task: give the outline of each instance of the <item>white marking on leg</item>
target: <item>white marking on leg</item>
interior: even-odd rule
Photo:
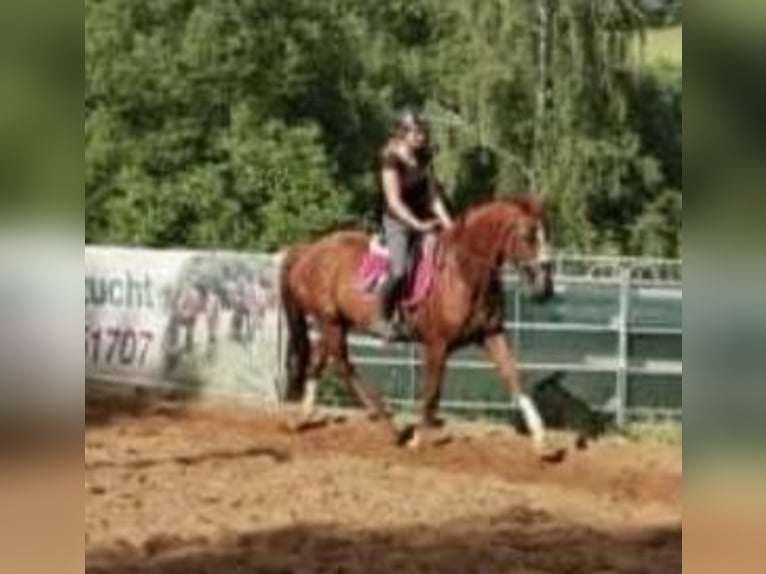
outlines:
[[[545,439],[545,431],[544,424],[539,412],[531,398],[525,394],[520,394],[517,398],[517,404],[521,411],[534,443],[537,448],[543,448]]]
[[[304,417],[309,417],[314,413],[316,404],[317,390],[318,382],[314,379],[307,379],[302,405]]]
[[[422,435],[420,430],[416,428],[413,430],[413,434],[407,443],[407,447],[411,449],[417,449],[421,446],[422,442]]]

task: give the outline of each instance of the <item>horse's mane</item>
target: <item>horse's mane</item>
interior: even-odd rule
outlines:
[[[490,199],[482,202],[467,210],[459,219],[465,222],[470,218],[490,213],[507,214],[509,208],[520,210],[523,214],[535,217],[541,217],[543,213],[544,209],[543,201],[540,197],[530,193],[525,193]]]
[[[537,196],[530,194],[518,194],[487,200],[469,209],[458,217],[453,228],[441,236],[445,247],[451,246],[458,253],[469,260],[496,260],[506,248],[510,229],[508,223],[519,217],[530,217],[534,219],[542,219],[544,215],[543,201]]]
[[[476,205],[467,210],[456,219],[455,225],[456,235],[462,235],[461,231],[473,223],[479,223],[482,227],[493,228],[504,223],[514,210],[524,215],[530,216],[535,219],[542,219],[544,215],[544,204],[541,197],[528,193],[490,199]]]

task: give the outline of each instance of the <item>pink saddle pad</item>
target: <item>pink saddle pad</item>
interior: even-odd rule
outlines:
[[[422,240],[412,276],[409,279],[404,301],[405,308],[413,308],[420,304],[429,293],[434,281],[435,269],[436,237],[432,235],[427,235]],[[390,259],[388,251],[378,245],[371,245],[364,257],[360,266],[359,275],[362,288],[366,291],[371,291],[385,279],[390,267]]]

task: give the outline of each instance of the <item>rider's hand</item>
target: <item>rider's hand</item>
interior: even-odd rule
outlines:
[[[426,233],[438,230],[440,226],[440,222],[436,219],[430,219],[425,221],[421,221],[419,227],[419,232]]]

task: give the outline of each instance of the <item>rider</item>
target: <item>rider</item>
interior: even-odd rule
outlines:
[[[379,180],[383,231],[386,244],[390,252],[390,270],[386,279],[379,289],[379,316],[371,329],[390,341],[401,335],[399,327],[392,320],[400,291],[406,279],[412,247],[421,236],[440,227],[446,229],[453,225],[440,185],[434,176],[432,162],[433,152],[429,144],[429,126],[422,117],[411,111],[404,111],[398,120],[393,134],[382,150]]]

